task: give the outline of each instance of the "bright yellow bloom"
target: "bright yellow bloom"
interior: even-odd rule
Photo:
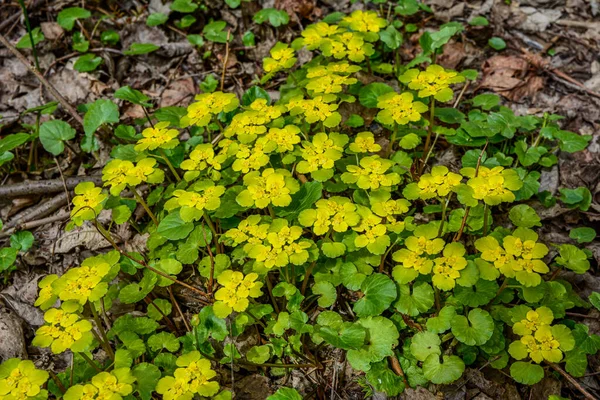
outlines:
[[[456,279],[460,278],[460,271],[464,269],[467,265],[467,261],[464,257],[466,251],[464,247],[461,243],[454,242],[446,245],[443,251],[443,256],[435,259],[434,262],[432,282],[434,286],[441,290],[447,291],[453,289],[456,283]]]
[[[445,197],[459,186],[462,179],[461,175],[449,171],[447,167],[443,166],[433,166],[431,173],[422,175],[418,182],[407,185],[403,192],[404,195],[410,200],[420,198],[424,200],[430,199],[436,197]]]
[[[37,300],[34,305],[45,311],[49,308],[55,303],[58,298],[58,296],[55,292],[51,284],[59,278],[56,274],[51,274],[44,277],[38,284],[38,286],[40,289]]]
[[[337,232],[346,232],[348,228],[356,225],[360,222],[360,217],[356,210],[356,205],[351,202],[351,200],[345,197],[334,196],[328,199],[319,199],[316,204],[317,209],[310,209],[304,210],[299,214],[298,219],[299,223],[306,227],[313,226],[313,232],[317,235],[324,235],[331,229]]]
[[[298,226],[288,226],[287,220],[281,219],[276,219],[271,223],[267,236],[267,240],[262,244],[245,246],[243,250],[247,251],[249,257],[254,259],[261,265],[268,269],[275,267],[283,267],[291,263],[295,265],[300,265],[304,263],[308,260],[309,254],[307,249],[311,247],[312,243],[307,240],[301,238],[303,232],[302,228]]]
[[[425,253],[429,255],[435,255],[443,250],[445,243],[443,239],[437,237],[437,228],[433,225],[420,225],[414,230],[413,235],[405,239],[405,244],[406,248],[420,255]]]
[[[432,96],[438,101],[445,102],[452,99],[453,93],[449,87],[451,84],[463,82],[466,79],[455,71],[447,70],[440,66],[434,64],[427,67],[426,71],[420,71],[417,69],[410,69],[398,78],[403,83],[408,85],[409,89],[418,90],[418,96],[421,98]]]
[[[223,286],[215,294],[215,301],[213,308],[215,315],[220,318],[225,318],[230,315],[233,311],[242,312],[248,308],[249,302],[248,298],[256,298],[262,295],[262,290],[263,282],[256,282],[258,275],[255,273],[250,273],[245,276],[241,272],[229,270],[224,270],[217,278],[218,283]]]
[[[228,112],[232,111],[238,107],[239,101],[234,93],[225,93],[218,91],[220,92],[209,93],[205,93],[195,96],[195,102],[188,106],[186,115],[181,120],[182,127],[187,127],[193,125],[203,127],[209,124],[213,116],[223,112]]]
[[[139,140],[134,148],[137,151],[142,151],[147,149],[154,150],[158,148],[167,149],[171,149],[177,146],[179,142],[178,138],[179,132],[175,129],[168,129],[170,123],[167,120],[156,124],[155,126],[147,128],[142,131],[143,138]]]
[[[112,266],[101,256],[99,257],[92,257],[87,259],[83,262],[81,267],[72,268],[52,283],[53,290],[62,301],[74,300],[83,305],[88,301],[95,302],[105,295],[108,289],[108,282],[101,282],[110,271]]]
[[[535,310],[529,309],[524,318],[520,320],[513,325],[513,332],[522,336],[530,335],[539,329],[544,326],[549,326],[552,322],[554,318],[552,310],[547,307],[543,306]]]
[[[318,181],[325,181],[333,177],[334,171],[334,162],[342,158],[343,154],[343,150],[348,141],[348,136],[346,135],[333,132],[328,135],[323,131],[314,135],[311,142],[305,140],[302,144],[303,148],[301,154],[304,160],[300,161],[297,165],[297,171],[302,174],[311,173],[313,178]]]
[[[546,361],[553,363],[557,363],[561,361],[563,357],[563,353],[572,350],[575,345],[575,341],[569,328],[564,325],[557,325],[553,326],[543,325],[537,329],[533,335],[524,335],[521,339],[510,344],[508,351],[515,359],[520,360],[529,357],[536,363],[540,363]]]
[[[217,375],[215,371],[211,369],[211,365],[209,360],[203,358],[198,351],[192,351],[177,358],[176,364],[179,368],[174,371],[173,377],[169,376],[165,376],[158,381],[156,389],[157,393],[161,394],[164,400],[191,400],[197,394],[203,397],[212,397],[219,391],[219,382],[209,381]]]
[[[225,187],[220,185],[215,186],[212,181],[205,180],[198,182],[191,187],[192,191],[180,190],[176,190],[172,193],[174,197],[165,203],[165,209],[169,211],[180,207],[180,215],[183,221],[189,222],[200,219],[203,215],[204,210],[214,211],[221,206],[221,197],[225,192]]]
[[[389,92],[378,97],[377,107],[382,110],[378,112],[377,117],[378,121],[387,125],[391,125],[394,123],[401,125],[405,125],[411,122],[417,122],[422,118],[421,114],[429,109],[424,103],[417,101],[413,101],[414,97],[412,93],[406,92],[398,95],[396,92]]]
[[[246,242],[251,245],[261,244],[267,237],[270,224],[261,224],[261,215],[252,215],[240,222],[237,228],[231,228],[223,236],[231,241],[234,247]]]
[[[236,155],[236,159],[232,165],[232,169],[235,171],[240,171],[243,173],[247,173],[251,170],[257,171],[268,164],[270,160],[269,154],[277,149],[277,144],[265,136],[264,136],[255,141],[253,146],[242,144],[239,145]]]
[[[279,153],[290,152],[294,150],[294,145],[300,143],[301,139],[299,135],[300,133],[300,128],[294,125],[288,125],[283,128],[270,128],[266,136],[265,137],[270,141],[274,142],[277,146],[277,152]]]
[[[32,342],[33,345],[40,347],[51,347],[52,352],[56,354],[61,353],[68,349],[77,352],[86,351],[92,342],[93,336],[91,332],[92,326],[90,322],[81,318],[76,314],[70,312],[75,310],[71,306],[64,302],[62,309],[51,308],[44,314],[44,318],[47,324],[42,326],[36,331],[36,335]]]
[[[221,170],[221,164],[225,162],[227,158],[226,154],[215,155],[213,147],[209,142],[205,144],[201,144],[195,147],[190,154],[188,159],[184,160],[180,165],[181,169],[185,170],[184,179],[189,182],[198,177],[200,172],[210,167],[216,170]]]
[[[349,150],[355,153],[365,153],[369,152],[374,153],[381,151],[381,146],[375,142],[374,135],[370,132],[366,131],[358,133],[353,143],[349,144]]]
[[[368,57],[374,54],[374,49],[372,44],[367,42],[377,38],[377,34],[369,37],[364,34],[359,32],[344,32],[340,34],[323,41],[320,46],[320,49],[325,56],[329,57],[333,57],[337,59],[347,58],[351,61],[358,63],[363,62],[367,56]]]
[[[390,243],[390,239],[387,234],[387,229],[381,218],[371,212],[371,210],[363,206],[358,206],[358,212],[361,217],[360,223],[352,228],[354,230],[360,233],[354,240],[354,245],[359,248],[367,247],[370,252],[374,254],[383,254]]]
[[[284,169],[279,169],[267,168],[261,173],[254,171],[245,175],[243,179],[246,189],[239,193],[235,200],[243,207],[250,207],[265,208],[271,204],[280,207],[285,207],[291,203],[291,194],[296,193],[299,189],[299,183],[292,177],[290,172]]]
[[[336,127],[341,121],[341,115],[336,111],[338,108],[338,104],[332,103],[338,98],[333,94],[326,94],[317,96],[312,99],[305,99],[301,96],[298,96],[291,99],[287,105],[289,111],[292,116],[303,115],[308,123],[323,122],[324,126],[329,127]]]
[[[21,360],[17,358],[10,358],[0,365],[0,399],[7,400],[48,399],[48,392],[40,387],[45,384],[49,377],[48,372],[36,368],[33,362],[29,360]]]
[[[71,218],[75,225],[80,226],[87,220],[94,220],[102,210],[104,201],[109,197],[106,194],[102,193],[102,188],[96,187],[94,183],[90,182],[82,182],[77,185],[74,190],[76,195],[72,200],[73,206],[71,213]]]
[[[401,263],[393,268],[393,274],[394,278],[401,283],[407,283],[413,280],[420,274],[428,274],[431,272],[433,265],[433,261],[422,255],[407,249],[401,249],[393,253],[392,257],[394,261]],[[411,276],[408,278],[403,278],[407,275]],[[403,271],[405,270],[414,270],[412,271]]]
[[[253,110],[249,110],[235,115],[229,125],[224,131],[224,136],[227,138],[233,137],[235,134],[241,143],[247,144],[253,142],[258,136],[267,132],[267,128],[265,125],[271,122],[271,120],[268,113]]]
[[[399,233],[403,231],[405,227],[404,221],[398,221],[395,216],[398,215],[407,213],[411,203],[405,199],[392,200],[390,191],[380,190],[371,193],[370,197],[371,209],[377,215],[385,219],[387,223],[386,226],[388,230],[395,233]]]
[[[465,168],[461,169],[461,173],[465,176],[470,178],[467,183],[472,191],[472,197],[478,200],[482,200],[489,205],[497,205],[503,202],[513,202],[515,198],[514,192],[518,190],[523,186],[523,182],[519,177],[516,171],[512,169],[505,169],[500,166],[490,169],[481,165],[475,178],[475,168]]]
[[[110,192],[113,196],[117,196],[124,190],[127,185],[134,187],[143,182],[154,183],[161,183],[164,179],[164,171],[158,168],[155,168],[156,160],[152,158],[146,158],[139,161],[135,166],[132,162],[123,160],[115,159],[109,162],[104,168],[102,178],[104,182],[104,186],[110,186]]]
[[[298,59],[294,57],[295,55],[294,50],[290,48],[288,44],[278,42],[270,51],[271,57],[268,57],[263,60],[263,68],[267,76],[261,81],[266,81],[266,78],[271,76],[280,71],[291,68]]]
[[[91,400],[96,399],[109,400],[121,400],[133,392],[133,388],[132,384],[136,381],[129,368],[117,368],[109,372],[101,372],[91,378],[91,384],[77,385],[70,387],[64,396],[64,400]]]
[[[301,41],[304,46],[309,50],[314,50],[320,48],[325,42],[329,41],[328,37],[335,35],[338,31],[338,25],[330,25],[324,22],[317,22],[319,23],[312,24],[306,27],[306,29],[301,33],[302,37]]]
[[[355,10],[348,16],[344,17],[340,23],[340,26],[346,26],[355,31],[360,32],[378,32],[387,25],[387,21],[383,18],[378,17],[377,11],[369,11]]]
[[[360,159],[360,166],[350,165],[346,166],[347,172],[341,175],[342,181],[346,183],[355,183],[360,189],[369,189],[373,190],[382,187],[390,187],[400,182],[400,176],[396,172],[386,173],[395,163],[387,159],[380,158],[379,156],[369,156]]]
[[[320,65],[314,67],[308,68],[306,78],[309,80],[305,88],[315,93],[338,93],[343,91],[343,85],[351,85],[356,83],[358,79],[349,77],[348,75],[355,72],[360,71],[360,67],[351,65],[346,62],[342,62],[338,63],[331,63],[325,66]]]

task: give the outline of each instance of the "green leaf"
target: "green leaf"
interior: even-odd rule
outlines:
[[[159,321],[163,319],[163,315],[168,317],[172,311],[172,305],[170,301],[163,299],[157,298],[151,303],[147,305],[147,316],[155,321]]]
[[[120,99],[128,101],[131,103],[145,107],[150,107],[153,105],[147,101],[150,100],[148,96],[137,90],[133,89],[128,86],[125,86],[120,88],[114,93],[114,97]]]
[[[193,222],[185,222],[181,219],[178,209],[168,215],[159,223],[157,231],[160,235],[170,240],[178,240],[186,238],[190,234],[194,228]]]
[[[13,266],[17,258],[18,250],[14,248],[10,247],[6,247],[1,249],[0,250],[0,272],[6,271]]]
[[[10,243],[11,247],[16,249],[22,252],[26,252],[28,250],[32,247],[34,241],[34,237],[32,233],[28,231],[20,231],[10,236]]]
[[[242,44],[246,47],[253,47],[256,45],[255,42],[255,36],[253,32],[249,31],[246,31],[242,37]]]
[[[148,17],[146,21],[146,25],[150,27],[153,27],[158,26],[163,24],[168,21],[169,16],[161,13],[153,13],[148,16]]]
[[[84,130],[86,136],[91,137],[101,125],[108,123],[119,123],[119,111],[117,105],[111,101],[106,99],[99,99],[90,105],[87,110],[83,120]]]
[[[519,205],[512,207],[509,213],[509,217],[511,221],[514,225],[518,227],[531,228],[535,226],[542,226],[540,218],[537,214],[535,210],[531,207],[525,204],[519,204]]]
[[[68,31],[72,30],[77,19],[82,19],[89,18],[91,15],[90,11],[84,9],[79,7],[73,7],[64,9],[58,14],[57,19],[57,23],[63,28]]]
[[[600,293],[597,292],[593,292],[589,297],[588,299],[590,303],[600,311]]]
[[[133,362],[133,358],[130,352],[124,349],[118,349],[115,353],[114,367],[117,368],[130,368]]]
[[[320,295],[318,299],[318,306],[325,308],[332,306],[335,302],[337,297],[337,293],[335,287],[329,282],[325,281],[321,281],[314,284],[312,288],[313,294]]]
[[[301,186],[299,191],[292,195],[292,201],[290,205],[282,208],[274,206],[275,214],[280,217],[284,217],[290,220],[296,219],[301,211],[312,207],[316,201],[322,197],[323,184],[319,182],[311,181]]]
[[[591,193],[588,188],[584,187],[579,187],[575,189],[560,188],[559,190],[561,194],[559,199],[564,203],[570,208],[578,208],[582,211],[587,211],[590,206],[592,201],[592,197]]]
[[[128,50],[123,51],[123,54],[131,56],[147,54],[157,50],[161,47],[155,44],[147,43],[132,43]]]
[[[491,337],[494,331],[494,323],[492,318],[488,312],[481,309],[477,308],[470,311],[467,317],[460,315],[456,315],[452,320],[452,325],[451,330],[457,340],[470,346],[480,346],[486,343]]]
[[[500,104],[500,96],[493,94],[486,93],[477,96],[472,99],[473,106],[478,107],[484,110],[488,111]]]
[[[402,377],[397,375],[389,368],[386,361],[383,361],[378,363],[373,364],[369,372],[367,372],[366,377],[368,381],[373,387],[377,391],[383,392],[389,396],[396,396],[404,391],[405,388]]]
[[[464,305],[471,307],[477,307],[485,305],[494,298],[499,287],[495,280],[491,281],[479,279],[475,285],[476,286],[468,287],[459,286],[455,287],[454,292],[457,301]]]
[[[4,138],[0,139],[0,154],[10,151],[25,143],[30,139],[31,135],[24,133],[18,133],[14,134],[6,135]]]
[[[423,364],[423,375],[434,384],[446,384],[454,382],[461,377],[465,369],[465,365],[463,361],[460,357],[452,355],[451,356],[445,355],[443,357],[443,362],[440,363],[439,355],[433,354],[427,358]]]
[[[174,352],[178,350],[180,346],[180,342],[175,335],[169,332],[160,332],[149,337],[147,341],[148,347],[153,351],[159,351],[165,349],[171,352]]]
[[[501,38],[497,37],[493,37],[489,39],[488,44],[491,47],[495,50],[500,51],[506,48],[506,42]]]
[[[72,39],[73,41],[72,46],[74,50],[83,53],[87,52],[89,48],[90,43],[82,33],[78,31],[77,31],[73,33]]]
[[[90,52],[89,54],[85,54],[79,57],[74,63],[73,68],[79,72],[90,72],[96,70],[97,68],[103,61],[102,57],[96,56]]]
[[[144,275],[141,281],[138,284],[137,282],[131,283],[122,288],[119,293],[119,299],[122,303],[127,304],[132,304],[142,300],[153,290],[158,280],[157,274],[148,272],[144,272]]]
[[[295,389],[286,387],[282,387],[274,394],[268,397],[267,400],[302,400],[301,396]]]
[[[198,3],[197,5],[193,0],[176,0],[171,4],[170,8],[171,10],[182,13],[191,13],[195,11],[198,7]]]
[[[427,331],[423,331],[415,334],[411,340],[410,349],[411,353],[417,360],[421,361],[425,361],[431,354],[440,355],[441,353],[441,341],[438,335],[432,332]]]
[[[367,277],[361,286],[361,291],[363,292],[364,296],[355,303],[353,309],[358,317],[363,317],[379,315],[388,308],[395,299],[397,295],[395,283],[386,275],[377,273]]]
[[[554,133],[554,138],[558,140],[559,144],[560,150],[572,153],[584,150],[587,146],[592,137],[591,135],[579,135],[573,132],[565,131],[561,130]]]
[[[247,360],[253,363],[262,364],[269,360],[271,356],[271,347],[267,345],[262,345],[260,346],[254,346],[249,349],[246,355]]]
[[[227,25],[225,21],[216,21],[209,24],[205,25],[203,29],[203,33],[206,39],[213,42],[220,43],[227,43],[227,34],[224,30]],[[232,38],[230,36],[230,41]]]
[[[15,47],[18,49],[32,49],[31,39],[29,33],[26,32],[24,36],[19,40]],[[36,45],[45,39],[45,37],[42,32],[40,27],[35,27],[37,28],[32,29],[31,34],[33,38],[34,45]]]
[[[143,362],[134,367],[131,372],[136,378],[136,383],[135,387],[142,400],[152,400],[152,394],[156,387],[156,385],[162,374],[157,366],[149,363]],[[162,354],[168,354],[167,352]]]
[[[403,41],[402,35],[393,25],[389,25],[386,29],[379,32],[379,37],[382,42],[386,44],[389,48],[393,50],[399,48]]]
[[[541,381],[544,376],[544,372],[543,368],[539,365],[528,362],[517,361],[512,364],[510,368],[510,373],[513,378],[516,381],[523,384],[532,385],[537,383]]]
[[[215,91],[217,87],[219,82],[212,73],[206,76],[206,78],[199,85],[202,92],[207,93],[211,93]]]
[[[399,285],[400,291],[398,299],[395,305],[396,309],[401,313],[407,314],[410,316],[416,316],[430,309],[434,303],[434,292],[431,286],[425,282],[420,282],[412,286],[412,295],[411,292],[411,287],[408,285]]]
[[[241,0],[225,0],[225,3],[230,7],[235,9],[236,8],[240,6],[241,2]]]
[[[572,229],[569,233],[570,238],[575,240],[579,243],[585,243],[592,242],[596,237],[596,232],[593,228],[589,227],[580,227]]]
[[[398,343],[399,333],[393,322],[383,316],[362,318],[355,323],[366,329],[368,333],[367,337],[368,343],[358,350],[349,350],[347,354],[347,359],[354,368],[363,371],[369,371],[371,363],[382,361],[385,357],[393,355],[393,349]]]
[[[560,256],[556,257],[555,261],[560,265],[573,271],[578,274],[582,274],[586,272],[590,267],[590,263],[587,259],[587,254],[582,250],[573,245],[568,244],[564,244],[559,246],[559,250]]]
[[[444,306],[440,311],[437,317],[429,317],[426,322],[427,330],[436,333],[442,333],[450,329],[452,325],[452,320],[456,314],[455,308],[452,306]]]
[[[357,128],[363,126],[364,126],[364,120],[360,115],[356,114],[353,114],[349,116],[349,118],[345,121],[345,125],[351,128]]]
[[[419,42],[424,51],[424,53],[428,54],[433,53],[440,49],[456,34],[463,29],[455,25],[443,26],[439,31],[435,32],[425,32],[420,38]]]
[[[66,122],[59,120],[52,120],[44,123],[40,126],[39,134],[39,138],[45,150],[54,155],[60,155],[64,150],[64,144],[63,142],[74,138],[77,132]]]
[[[103,31],[101,34],[101,42],[105,44],[111,45],[115,45],[119,42],[120,38],[119,33],[113,30],[108,29],[110,30]]]
[[[489,25],[489,21],[483,16],[476,16],[469,21],[469,25],[474,26],[487,26]]]
[[[334,347],[346,350],[359,349],[364,345],[366,337],[367,331],[359,324],[348,322],[341,322],[341,317],[340,320],[339,325],[331,326],[324,326],[323,318],[319,318],[326,313],[324,312],[319,315],[317,322],[321,325],[318,325],[317,330],[318,334],[328,343]]]
[[[376,108],[378,101],[378,97],[384,94],[394,91],[393,88],[386,84],[382,83],[375,82],[362,87],[359,92],[359,102],[364,106],[368,108]]]
[[[337,258],[342,256],[346,251],[346,247],[343,243],[335,242],[326,242],[321,245],[321,250],[324,255],[329,258]]]
[[[417,0],[399,0],[398,5],[394,8],[394,12],[399,15],[408,16],[416,14],[420,10],[419,4]]]
[[[575,350],[569,351],[565,354],[565,369],[568,373],[574,377],[581,377],[585,375],[587,369],[588,363],[587,355],[581,348],[576,348]]]
[[[274,8],[264,8],[257,12],[253,17],[253,21],[259,24],[266,22],[268,20],[271,25],[276,28],[282,25],[287,25],[289,22],[289,16],[286,12],[282,10],[278,10]]]

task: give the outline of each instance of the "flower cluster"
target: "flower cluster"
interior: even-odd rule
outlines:
[[[64,395],[64,400],[87,400],[102,399],[121,400],[133,392],[133,388],[132,384],[137,380],[132,374],[130,368],[117,368],[109,372],[101,372],[91,378],[91,383],[71,386]]]
[[[310,173],[313,179],[320,181],[325,181],[331,178],[334,174],[334,162],[342,158],[344,147],[349,141],[348,136],[346,135],[333,132],[329,134],[321,132],[314,135],[311,142],[307,141],[303,141],[301,155],[304,160],[297,163],[297,172],[304,174]]]
[[[296,193],[299,189],[299,185],[288,170],[280,169],[266,168],[262,173],[255,171],[246,174],[243,179],[246,189],[239,193],[235,200],[243,207],[250,207],[265,208],[270,205],[282,207],[289,205],[291,202],[291,194]]]
[[[33,362],[29,360],[21,360],[17,358],[10,358],[0,365],[0,399],[9,400],[20,400],[35,399],[40,400],[48,398],[48,391],[42,388],[49,377],[48,372],[36,368]]]
[[[414,95],[408,91],[401,94],[394,92],[390,92],[377,97],[377,107],[382,110],[378,112],[377,117],[378,121],[387,125],[391,125],[395,123],[399,125],[405,125],[411,122],[416,122],[422,119],[421,114],[428,110],[428,107],[423,103],[419,101],[414,101]]]
[[[36,331],[36,335],[32,342],[33,345],[41,347],[50,347],[53,353],[58,354],[70,349],[75,352],[81,352],[86,350],[91,345],[93,338],[91,331],[92,327],[90,322],[80,317],[76,312],[78,305],[64,302],[61,309],[53,308],[49,309],[44,315],[45,324]]]
[[[171,149],[175,147],[179,144],[179,140],[177,140],[179,133],[177,129],[169,129],[170,122],[166,121],[162,121],[151,127],[144,129],[142,133],[143,138],[139,140],[134,148],[135,151],[154,150],[158,148],[165,149]]]
[[[465,168],[461,169],[461,174],[469,178],[467,185],[471,192],[473,198],[477,200],[482,200],[488,205],[497,205],[503,202],[512,202],[516,199],[514,192],[518,190],[523,186],[523,182],[519,177],[516,171],[512,169],[506,169],[500,166],[495,167],[490,169],[481,165],[477,171],[475,168]]]
[[[494,271],[494,266],[497,271],[495,274],[496,278],[500,272],[510,278],[516,278],[519,282],[525,286],[530,287],[539,285],[542,281],[540,274],[549,272],[549,267],[541,260],[548,253],[548,249],[543,243],[537,243],[538,235],[531,229],[519,227],[510,235],[505,236],[502,240],[502,246],[494,236],[487,236],[479,239],[475,242],[475,246],[481,253],[481,258],[477,261],[478,267]]]
[[[349,23],[344,26],[330,25],[324,22],[320,22],[309,26],[302,33],[302,37],[299,41],[299,45],[303,45],[309,50],[314,50],[319,49],[324,56],[331,57],[339,60],[345,58],[353,62],[359,63],[364,61],[366,57],[369,57],[374,54],[374,49],[371,42],[378,40],[376,32],[365,32],[349,30]],[[364,14],[372,15],[371,11]],[[372,23],[370,29],[375,29]],[[361,23],[355,23],[356,26]]]
[[[288,102],[287,107],[292,116],[303,116],[307,123],[322,122],[324,126],[329,128],[337,126],[341,121],[341,115],[336,110],[338,109],[339,105],[335,102],[337,98],[334,94],[323,94],[310,99],[304,99],[303,96],[297,96],[293,98]]]
[[[360,220],[360,215],[356,212],[357,208],[355,204],[349,199],[345,197],[334,196],[330,198],[318,200],[316,204],[316,209],[310,209],[304,210],[299,214],[298,219],[299,223],[306,227],[312,226],[313,232],[317,235],[324,235],[332,230],[340,233],[345,232],[351,227],[356,226]]]
[[[95,186],[95,184],[91,182],[82,182],[77,185],[74,190],[76,196],[72,198],[73,207],[71,210],[71,219],[75,225],[80,226],[82,225],[84,221],[95,219],[103,208],[104,203],[108,197],[105,193],[103,193],[101,188]]]
[[[209,143],[197,145],[191,152],[188,159],[184,160],[180,165],[181,169],[185,170],[184,179],[189,182],[199,177],[201,172],[209,168],[216,170],[221,170],[223,164],[227,159],[227,154],[221,152],[216,155],[213,146]]]
[[[220,197],[225,193],[225,187],[220,185],[215,186],[214,182],[207,180],[199,181],[192,185],[189,191],[178,189],[173,192],[174,197],[165,203],[165,209],[169,211],[175,209],[180,208],[180,215],[182,220],[186,222],[194,221],[200,219],[203,215],[205,210],[213,211],[220,207],[221,203]]]
[[[180,121],[182,127],[194,126],[205,127],[211,122],[212,117],[222,112],[229,112],[234,110],[239,106],[239,101],[234,93],[214,92],[212,93],[205,93],[195,96],[196,101],[187,107],[187,113]]]
[[[459,75],[456,71],[446,70],[442,67],[438,65],[433,64],[428,66],[424,72],[417,69],[410,69],[398,78],[402,83],[407,84],[410,89],[414,90],[418,90],[418,97],[423,98],[433,96],[437,101],[445,102],[452,99],[453,93],[449,86],[455,83],[465,82],[464,76]]]
[[[262,294],[261,289],[263,285],[262,282],[256,282],[258,275],[255,273],[250,273],[245,276],[241,272],[229,270],[224,270],[217,278],[218,283],[222,286],[215,294],[215,301],[213,308],[215,315],[221,318],[225,318],[230,315],[233,311],[240,312],[245,311],[249,305],[249,298],[257,298]]]
[[[393,270],[393,275],[396,280],[401,283],[407,283],[413,280],[420,274],[425,275],[431,273],[434,264],[429,256],[438,255],[444,248],[445,244],[444,240],[438,237],[438,230],[434,224],[419,225],[414,231],[412,236],[407,237],[404,242],[404,248],[394,252],[392,256],[393,260],[399,263]],[[460,249],[449,248],[448,253],[448,257],[455,255]],[[445,261],[439,264],[445,266]]]
[[[338,63],[330,63],[325,66],[320,65],[315,67],[308,68],[306,77],[309,82],[305,85],[306,89],[315,93],[323,93],[327,94],[343,92],[343,85],[351,85],[356,83],[358,79],[348,76],[351,74],[360,70],[360,66],[351,65],[346,62],[340,62]]]
[[[210,397],[216,394],[219,389],[219,384],[211,379],[217,376],[215,371],[211,369],[211,365],[209,360],[203,358],[198,351],[192,351],[177,358],[176,363],[178,368],[174,371],[173,376],[166,376],[161,378],[158,382],[156,390],[166,400],[174,400],[191,399],[197,394],[204,397]]]
[[[280,71],[291,68],[297,60],[295,57],[294,50],[289,47],[288,44],[278,42],[270,51],[271,57],[268,57],[263,60],[263,70],[267,73],[267,77],[269,77]],[[262,78],[264,82],[269,79]]]
[[[400,183],[400,177],[398,173],[394,172],[385,173],[394,165],[393,161],[376,156],[363,157],[359,162],[360,166],[356,165],[350,165],[346,166],[347,172],[341,175],[343,182],[356,184],[361,189],[369,189],[374,190],[383,187],[389,188],[394,185]]]
[[[419,198],[425,200],[437,197],[445,197],[459,186],[463,176],[449,171],[448,167],[442,166],[434,166],[430,172],[421,176],[418,182],[408,184],[403,191],[405,197],[412,200]]]
[[[344,17],[340,23],[340,26],[347,27],[354,31],[361,32],[371,32],[376,33],[378,32],[387,25],[387,21],[383,18],[379,17],[377,13],[373,11],[367,11],[357,10],[352,12],[349,16]]]
[[[114,159],[107,163],[102,172],[102,179],[105,186],[109,186],[111,195],[117,196],[128,186],[135,187],[143,182],[154,184],[163,182],[164,178],[164,172],[161,168],[156,168],[157,161],[153,158],[144,158],[134,165],[131,161]]]
[[[381,151],[381,145],[375,142],[375,139],[373,133],[366,131],[357,134],[353,141],[348,147],[349,150],[354,153],[375,153]]]

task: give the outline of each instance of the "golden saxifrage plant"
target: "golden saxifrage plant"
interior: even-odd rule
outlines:
[[[75,190],[70,227],[92,224],[112,245],[115,250],[89,258],[61,276],[50,275],[41,280],[37,306],[45,311],[45,324],[38,329],[33,344],[58,353],[73,351],[76,369],[57,374],[47,385],[52,394],[67,399],[150,399],[159,394],[165,399],[230,398],[231,392],[222,390],[216,365],[265,367],[265,373],[278,377],[292,368],[326,368],[322,357],[326,348],[342,348],[349,363],[375,389],[396,396],[408,386],[451,383],[459,379],[468,365],[502,369],[523,385],[539,382],[548,368],[559,368],[576,377],[585,374],[588,356],[600,349],[600,338],[565,316],[566,309],[590,306],[556,272],[564,268],[580,274],[588,271],[590,253],[570,244],[543,243],[535,229],[543,224],[533,207],[551,206],[558,200],[547,193],[538,193],[540,170],[556,164],[558,153],[584,150],[590,138],[560,129],[557,115],[517,116],[492,93],[465,98],[465,86],[477,77],[477,71],[450,71],[434,62],[443,45],[463,27],[453,22],[421,37],[422,54],[404,65],[397,56],[403,33],[402,23],[381,18],[375,11],[356,11],[308,26],[292,44],[277,43],[264,61],[264,76],[239,99],[235,94],[216,91],[199,94],[187,108],[173,107],[154,110],[139,135],[132,127],[118,125],[113,159],[104,166],[101,187],[82,182]],[[0,396],[7,399],[46,398],[46,374],[25,361],[9,360],[0,367]],[[129,222],[147,237],[147,249],[141,253],[127,252],[111,232],[114,225]],[[559,200],[569,207],[586,210],[591,199],[587,188],[565,189]],[[200,306],[189,322],[173,295],[172,287],[179,285]],[[438,164],[439,143],[455,145],[462,159],[460,169]],[[259,333],[260,343],[242,352],[235,339],[247,332]],[[275,102],[262,87],[275,78],[286,78]],[[140,104],[145,95],[130,88],[120,89],[121,98]],[[132,304],[138,312],[119,316],[110,312],[115,303]],[[303,47],[313,53],[312,61],[299,66],[295,52]],[[139,204],[148,217],[134,223],[131,215]],[[108,210],[113,223],[104,226],[97,217]],[[176,317],[185,323],[185,332],[174,324]],[[107,360],[95,356],[97,349],[103,349]]]

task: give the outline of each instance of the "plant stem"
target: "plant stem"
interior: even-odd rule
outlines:
[[[275,298],[272,293],[272,289],[273,289],[269,274],[268,272],[267,275],[266,274],[265,279],[267,286],[268,291],[274,307],[275,312],[278,313],[279,313],[279,307],[277,302]]]
[[[63,395],[66,393],[66,389],[63,384],[54,372],[49,369],[47,371],[51,378],[57,386]]]
[[[205,211],[203,214],[204,219],[212,233],[215,246],[217,254],[221,253],[218,241],[218,235],[214,224],[209,216]],[[206,243],[206,239],[205,237],[205,241]],[[207,243],[207,247],[209,244]]]
[[[269,214],[273,219],[277,217],[276,216],[273,208],[271,204],[269,204],[268,207]]]
[[[102,369],[99,368],[93,360],[88,357],[85,353],[81,352],[79,353],[78,353],[88,364],[98,372],[102,372]]]
[[[106,332],[103,327],[96,309],[95,308],[94,304],[90,302],[88,304],[94,320],[99,331],[102,339],[102,346],[109,356],[114,362],[115,359],[115,355],[110,345]]]
[[[483,236],[485,236],[487,235],[488,227],[488,207],[487,203],[484,203],[484,207],[483,226]]]
[[[22,9],[24,17],[25,23],[30,40],[36,69],[39,71],[41,71],[35,43],[34,44],[34,40],[30,23],[27,8],[24,3],[24,0],[17,0]]]
[[[419,175],[421,175],[425,167],[425,158],[428,153],[429,147],[430,147],[434,124],[435,102],[435,100],[433,97],[431,101],[430,111],[429,124],[428,131],[422,157],[422,162],[420,168]]]
[[[304,295],[308,284],[308,281],[313,270],[316,264],[316,261],[313,261],[306,271],[305,273],[305,277],[301,288],[301,294]]]
[[[156,227],[157,226],[158,228],[158,221],[156,217],[150,209],[146,202],[144,200],[141,196],[133,186],[128,185],[129,188],[132,192],[137,200],[143,207],[153,221]]]
[[[448,205],[450,200],[451,194],[449,194],[448,197],[445,202],[442,202],[442,214],[440,226],[438,232],[438,237],[441,237],[443,233],[443,230],[446,218],[447,208]]]
[[[388,158],[391,154],[393,150],[393,146],[396,139],[398,127],[397,124],[394,124],[393,132],[390,139],[386,153]]]
[[[591,394],[584,388],[583,388],[579,382],[557,365],[553,363],[548,363],[549,366],[560,374],[570,382],[586,399],[593,400],[597,399],[596,397]]]
[[[182,181],[179,175],[171,163],[163,149],[159,148],[159,152],[161,155],[161,156],[166,163],[172,173],[178,182]]]

